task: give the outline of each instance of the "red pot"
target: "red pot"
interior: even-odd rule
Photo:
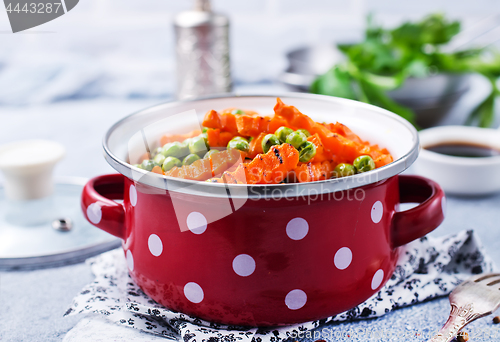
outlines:
[[[105,138],[104,145],[108,162],[123,174],[101,176],[88,181],[82,196],[82,208],[89,221],[98,227],[122,239],[130,274],[136,283],[153,299],[171,309],[219,323],[258,326],[289,324],[325,318],[356,306],[377,292],[392,275],[398,258],[398,247],[423,236],[437,227],[443,220],[444,193],[436,183],[420,177],[397,175],[414,161],[418,153],[418,135],[411,125],[397,116],[375,107],[347,100],[311,95],[282,96],[285,103],[290,103],[315,119],[325,121],[325,112],[330,121],[337,120],[346,124],[364,138],[362,126],[371,127],[374,138],[381,129],[385,129],[383,137],[373,140],[389,148],[396,160],[391,164],[371,172],[346,178],[306,184],[287,184],[267,186],[226,185],[185,181],[152,174],[132,167],[124,161],[136,152],[135,137],[140,132],[144,142],[158,140],[157,136],[147,134],[160,118],[171,118],[172,113],[183,112],[191,107],[203,114],[207,110],[228,107],[272,109],[274,97],[226,97],[163,105],[126,118],[111,128]],[[398,204],[406,202],[420,203],[415,208],[402,212],[397,212]],[[122,204],[112,199],[124,199]]]

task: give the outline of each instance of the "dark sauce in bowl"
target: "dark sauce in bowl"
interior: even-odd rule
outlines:
[[[447,143],[442,143],[425,147],[425,149],[433,152],[445,155],[458,157],[477,158],[482,158],[489,157],[500,156],[500,150],[493,148],[489,146],[470,143],[464,142],[445,142]]]

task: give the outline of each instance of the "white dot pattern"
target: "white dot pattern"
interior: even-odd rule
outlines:
[[[256,267],[256,263],[254,258],[247,254],[240,254],[233,259],[232,266],[235,273],[240,276],[246,277],[254,273]],[[301,240],[308,234],[309,228],[308,222],[302,218],[298,217],[289,221],[286,227],[286,232],[288,237],[293,240]],[[198,212],[191,212],[188,216],[186,222],[190,231],[195,234],[201,234],[205,232],[207,228],[207,220],[205,216]],[[307,302],[307,295],[303,290],[295,289],[286,294],[285,303],[290,310],[297,310],[305,306]],[[339,270],[343,270],[349,267],[352,261],[353,254],[350,248],[346,247],[342,247],[335,253],[334,260],[334,264]],[[191,302],[196,304],[202,302],[204,298],[204,292],[200,285],[194,282],[189,282],[184,287],[184,295]],[[151,234],[148,239],[148,246],[150,251],[153,256],[160,256],[163,251],[163,244],[159,236],[155,234]],[[100,222],[102,218],[102,213],[101,208],[98,203],[92,203],[87,209],[87,215],[92,223],[96,224]],[[372,205],[371,218],[374,223],[379,223],[383,216],[384,209],[381,201],[377,201]],[[384,276],[384,271],[380,269],[374,273],[371,283],[372,290],[376,290],[382,283]],[[133,207],[137,204],[137,192],[135,186],[131,185],[129,190],[130,192],[130,202]],[[126,255],[126,259],[129,270],[134,271],[134,259],[131,251],[127,250]],[[444,216],[446,209],[446,198],[443,197],[441,203],[443,214]]]
[[[294,289],[287,294],[285,298],[285,303],[287,307],[291,310],[297,310],[301,308],[306,304],[307,300],[307,296],[305,292],[299,289]]]
[[[383,280],[384,276],[384,272],[382,269],[378,269],[380,270],[377,270],[372,279],[371,286],[372,290],[376,290],[381,284]]]
[[[232,266],[235,273],[240,276],[245,277],[250,275],[255,271],[256,267],[256,263],[255,261],[250,255],[246,254],[240,254],[233,259]]]
[[[134,269],[134,261],[132,253],[129,249],[128,251],[127,249],[126,256],[127,265],[130,271],[133,271]]]
[[[384,210],[383,205],[381,201],[376,201],[373,205],[371,211],[371,218],[374,223],[379,223],[381,220],[382,219]]]
[[[201,302],[204,298],[204,294],[203,290],[197,283],[193,282],[188,282],[184,287],[184,294],[187,299],[191,302],[196,304]]]
[[[343,270],[347,268],[351,263],[352,259],[352,251],[347,247],[341,247],[336,253],[334,257],[334,263],[337,268],[341,270]]]
[[[188,216],[186,221],[188,229],[193,233],[198,235],[204,233],[207,228],[207,221],[206,217],[202,214],[198,212],[191,212]]]
[[[92,203],[87,207],[87,211],[86,211],[88,219],[94,224],[99,224],[102,218],[102,213],[101,206],[97,203]]]
[[[157,257],[160,256],[163,250],[163,245],[161,240],[159,236],[155,234],[151,234],[148,239],[148,246],[150,251],[152,255]]]
[[[134,207],[136,206],[137,202],[137,191],[135,186],[134,185],[130,185],[129,192],[129,196],[130,204]]]
[[[307,234],[309,230],[309,226],[307,221],[302,218],[298,217],[289,221],[286,227],[286,232],[289,238],[293,240],[300,240],[304,238]]]

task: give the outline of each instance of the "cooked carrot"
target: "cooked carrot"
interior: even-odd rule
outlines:
[[[209,110],[205,115],[202,124],[205,127],[217,129],[217,128],[221,129],[221,124],[219,114],[214,110]]]
[[[330,123],[324,123],[323,125],[329,130],[333,133],[335,133],[339,134],[348,139],[358,143],[365,143],[355,134],[346,126],[338,122],[334,123],[336,124]]]
[[[173,177],[178,177],[180,172],[182,168],[180,167],[174,167],[170,170],[165,172],[165,175]]]
[[[299,155],[298,151],[291,144],[281,144],[283,145],[274,146],[265,154],[257,155],[251,162],[246,165],[245,174],[246,172],[247,183],[254,184],[277,184],[284,180],[289,171],[293,170],[298,163]]]
[[[161,167],[159,166],[154,166],[152,170],[150,171],[152,172],[163,175],[164,174]]]
[[[318,134],[314,134],[307,138],[307,140],[311,142],[315,145],[316,149],[316,153],[315,156],[309,161],[312,163],[327,161],[331,161],[332,159],[332,153],[324,148],[322,141]]]
[[[213,110],[207,112],[203,121],[203,126],[223,131],[232,133],[233,135],[238,134],[244,137],[257,137],[261,132],[273,133],[280,127],[286,124],[286,121],[282,118],[275,115],[271,116],[258,116],[257,112],[249,111],[244,114],[232,114],[232,110],[225,110],[220,113]]]
[[[218,129],[232,133],[234,135],[238,133],[235,115],[228,113],[219,113],[213,110],[211,110],[205,114],[205,116],[202,125],[209,128]]]
[[[165,173],[165,175],[185,179],[202,181],[210,178],[212,175],[209,159],[199,159],[194,162],[190,165],[186,165],[181,167],[175,167]]]
[[[234,107],[230,107],[225,109],[220,112],[222,114],[231,114],[236,110],[241,110],[245,113],[242,115],[258,116],[259,115],[256,111],[244,109]],[[243,114],[235,114],[237,115],[241,115]]]
[[[235,135],[229,132],[220,132],[219,141],[220,147],[227,147],[229,141],[235,137]]]
[[[339,162],[344,160],[351,163],[356,158],[361,155],[371,155],[372,151],[371,147],[356,141],[351,140],[338,133],[334,133],[322,124],[314,122],[311,118],[303,114],[296,108],[292,106],[286,105],[278,98],[276,106],[274,108],[276,116],[284,118],[290,127],[296,127],[308,130],[312,134],[318,134],[325,148],[331,152],[335,161]],[[380,160],[381,164],[388,161],[390,158],[384,158]]]
[[[322,162],[316,162],[302,163],[295,168],[288,176],[291,182],[301,182],[299,183],[315,181],[324,180],[331,178],[333,169],[331,163],[328,161],[324,161]]]
[[[280,127],[286,125],[286,121],[282,118],[275,116],[270,117],[268,116],[265,117],[259,116],[237,115],[236,119],[236,123],[239,134],[243,136],[250,136],[255,137],[262,133],[273,133]]]
[[[268,133],[264,132],[262,133],[261,133],[250,142],[250,146],[249,150],[248,155],[247,157],[253,159],[257,154],[262,153],[263,153],[262,146],[262,141],[265,136]]]
[[[207,134],[207,141],[210,147],[226,147],[228,143],[235,135],[229,132],[222,132],[218,129],[208,128],[206,132]]]
[[[244,165],[246,165],[242,163],[238,165],[238,167],[233,171],[226,171],[223,173],[221,178],[224,183],[233,184],[247,184],[247,180],[245,168]]]
[[[265,154],[258,154],[250,163],[241,163],[234,172],[225,171],[222,177],[222,181],[232,183],[243,182],[247,184],[276,184],[281,182],[286,178],[287,174],[297,166],[299,155],[298,151],[291,144],[281,144],[283,145],[274,146]],[[219,180],[209,180],[215,182],[222,182]],[[245,180],[242,178],[243,172]]]
[[[207,142],[210,147],[215,147],[219,146],[220,129],[218,129],[208,128],[206,132],[207,136]]]
[[[236,134],[238,133],[238,132],[235,115],[234,115],[230,113],[224,113],[220,115],[221,121],[221,126],[225,129],[223,130],[231,133]]]
[[[210,158],[212,173],[212,177],[219,175],[228,169],[239,161],[242,161],[243,159],[240,152],[234,149],[223,151],[211,155]]]
[[[381,156],[375,159],[374,160],[376,168],[378,168],[386,165],[393,162],[393,159],[391,155],[389,154],[382,154]]]
[[[227,150],[213,154],[208,158],[201,159],[197,160],[190,165],[185,165],[181,167],[175,167],[165,173],[165,175],[180,178],[203,181],[215,176],[219,175],[242,159],[240,151],[236,150]]]
[[[194,162],[190,165],[183,166],[184,172],[184,178],[194,180],[198,180],[203,181],[212,177],[211,163],[209,159],[199,159]]]

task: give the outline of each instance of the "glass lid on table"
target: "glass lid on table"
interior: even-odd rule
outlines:
[[[20,140],[0,145],[0,170],[5,179],[0,185],[0,270],[14,270],[61,266],[82,261],[89,257],[120,246],[120,241],[114,237],[92,228],[81,214],[80,199],[86,179],[74,177],[66,177],[53,180],[52,172],[56,164],[65,157],[65,147],[56,141],[36,139],[32,140]]]
[[[255,185],[260,184],[277,184],[306,183],[346,177],[371,171],[391,163],[394,159],[386,147],[372,143],[365,137],[359,136],[348,127],[340,122],[318,122],[301,112],[299,108],[287,104],[278,98],[274,106],[269,106],[266,111],[258,111],[254,108],[227,107],[220,109],[205,108],[204,112],[193,109],[162,117],[161,110],[152,110],[129,117],[110,130],[107,141],[111,150],[123,156],[123,160],[137,172],[149,172],[174,178],[200,182]],[[126,147],[117,143],[124,135],[129,137]]]

